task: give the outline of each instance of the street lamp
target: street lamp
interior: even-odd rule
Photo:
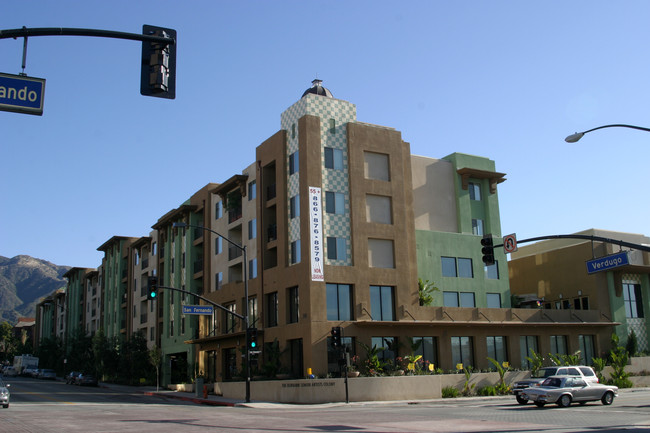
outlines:
[[[215,231],[207,227],[189,224],[182,222],[175,222],[171,225],[175,228],[181,228],[194,227],[208,231],[222,238],[235,247],[242,251],[243,255],[243,273],[245,298],[244,315],[245,329],[247,333],[249,326],[248,289],[247,266],[247,251],[245,245],[241,245],[235,242]],[[245,399],[246,403],[250,403],[251,361],[250,348],[247,342],[246,345],[246,355],[245,359],[246,365],[246,392]]]
[[[566,137],[565,140],[568,143],[574,143],[578,141],[587,133],[600,129],[614,127],[622,127],[640,130],[650,132],[650,128],[647,128],[638,126],[623,124],[613,124],[609,125],[606,125],[598,127],[581,132],[577,132]]]

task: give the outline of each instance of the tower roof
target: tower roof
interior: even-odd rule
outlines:
[[[303,93],[302,98],[308,94],[314,94],[331,98],[333,98],[332,93],[326,88],[322,86],[322,80],[318,79],[314,79],[312,82],[312,86]]]

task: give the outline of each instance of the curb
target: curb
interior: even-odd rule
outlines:
[[[167,393],[151,392],[148,391],[143,393],[144,395],[157,397],[164,398],[174,399],[191,402],[197,404],[201,404],[215,406],[227,406],[231,407],[235,406],[235,403],[215,400],[211,400],[193,397],[188,397],[176,394]]]

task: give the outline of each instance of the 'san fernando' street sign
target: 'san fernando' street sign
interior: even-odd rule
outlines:
[[[43,115],[43,110],[45,83],[46,79],[0,73],[0,111],[6,111],[37,115]]]
[[[596,259],[590,260],[586,262],[588,275],[597,272],[604,271],[629,264],[628,256],[627,252],[623,252],[616,254],[607,256]]]
[[[209,305],[182,305],[182,314],[207,315],[212,315],[214,310],[213,306]]]

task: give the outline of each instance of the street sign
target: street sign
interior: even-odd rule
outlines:
[[[517,251],[517,245],[516,234],[512,233],[514,234],[507,235],[503,237],[503,245],[504,251],[507,255],[507,253],[511,253]]]
[[[588,275],[589,274],[608,270],[629,264],[628,256],[627,252],[622,252],[620,253],[595,259],[586,262]]]
[[[36,115],[42,115],[44,99],[45,79],[0,73],[0,111],[5,111]]]
[[[213,306],[209,305],[182,305],[182,314],[207,315],[212,315],[214,310]]]

